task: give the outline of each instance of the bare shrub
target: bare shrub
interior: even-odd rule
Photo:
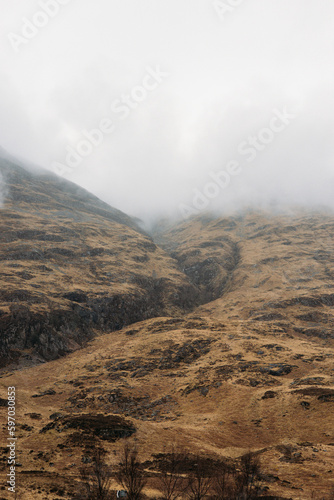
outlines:
[[[112,472],[110,467],[105,463],[103,458],[105,454],[105,451],[100,449],[95,449],[93,455],[91,464],[83,466],[80,470],[80,474],[83,486],[84,492],[81,494],[80,499],[85,500],[112,500],[112,495],[110,491],[110,484]]]
[[[260,472],[261,468],[259,458],[250,452],[245,455],[241,457],[240,462],[239,469],[236,475],[236,479],[237,499],[244,500],[251,500],[259,498],[260,493],[261,489],[261,479]]]
[[[160,491],[161,491],[163,500],[177,500],[181,495],[184,490],[185,484],[184,486],[185,478],[181,475],[182,465],[185,462],[186,456],[185,452],[176,450],[173,445],[169,453],[166,454],[159,467],[161,471],[159,478],[160,486]]]
[[[144,470],[142,464],[138,458],[138,451],[137,449],[126,444],[123,450],[123,455],[119,464],[116,476],[118,481],[127,492],[128,496],[128,500],[140,500],[143,496],[142,492],[146,484],[146,479]]]
[[[214,474],[213,481],[213,493],[212,497],[216,500],[228,500],[235,499],[237,494],[236,487],[236,472],[235,467],[224,462],[220,462],[217,467]]]
[[[212,485],[212,470],[208,467],[207,462],[202,459],[199,455],[197,455],[191,472],[189,473],[187,485],[185,491],[186,496],[191,500],[202,500],[207,497],[211,489]]]

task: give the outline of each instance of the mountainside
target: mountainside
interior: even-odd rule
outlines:
[[[158,224],[150,237],[142,232],[134,220],[104,204],[87,192],[50,174],[35,174],[8,163],[1,162],[8,190],[5,207],[1,211],[1,345],[3,360],[1,412],[6,413],[5,400],[8,385],[17,387],[19,460],[22,498],[36,499],[61,497],[70,499],[79,482],[79,468],[90,456],[93,441],[108,451],[108,463],[114,464],[125,441],[137,443],[150,478],[146,492],[153,499],[157,494],[156,482],[158,463],[172,442],[186,450],[189,456],[199,453],[213,461],[225,456],[232,460],[251,450],[260,455],[268,498],[323,499],[334,485],[334,256],[333,252],[334,218],[333,214],[303,212],[274,215],[252,212],[218,218],[208,214],[174,225]],[[2,448],[2,474],[6,475],[6,448]]]
[[[179,310],[189,309],[198,303],[198,293],[170,257],[153,243],[152,239],[141,231],[135,220],[112,208],[81,188],[44,171],[38,172],[27,170],[8,160],[0,160],[0,173],[5,183],[5,205],[0,211],[0,356],[1,366],[23,355],[26,361],[53,359],[78,347],[98,333],[118,329],[130,323],[154,316],[175,313]]]

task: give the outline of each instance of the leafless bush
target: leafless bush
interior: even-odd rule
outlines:
[[[185,478],[181,475],[182,465],[185,460],[186,454],[182,451],[177,451],[173,445],[170,452],[166,454],[165,458],[161,461],[160,466],[161,473],[159,477],[160,487],[163,500],[177,500],[181,495],[185,486]]]
[[[259,496],[261,489],[261,481],[260,470],[261,468],[259,458],[253,454],[249,452],[240,459],[240,467],[236,474],[237,500],[251,500],[259,498]]]
[[[236,471],[234,467],[224,462],[220,462],[217,467],[214,474],[213,481],[213,490],[212,499],[219,500],[230,500],[236,498],[237,493],[236,489]]]
[[[103,458],[105,454],[103,450],[95,448],[92,459],[92,463],[81,468],[80,473],[85,493],[81,494],[80,499],[85,500],[109,500],[113,499],[110,489],[111,474],[112,474],[111,468],[105,463]]]
[[[212,485],[212,472],[205,461],[198,455],[193,466],[193,470],[189,473],[187,485],[185,491],[186,496],[191,500],[202,500],[207,497],[211,489]]]
[[[261,498],[261,469],[259,460],[253,453],[246,453],[237,463],[233,464],[222,461],[216,465],[213,480],[211,499],[214,500],[253,500]]]
[[[146,479],[144,470],[142,465],[138,458],[138,451],[137,449],[126,444],[123,451],[123,455],[119,464],[116,476],[118,481],[127,492],[128,496],[128,500],[140,500],[143,496],[142,492],[146,484]]]

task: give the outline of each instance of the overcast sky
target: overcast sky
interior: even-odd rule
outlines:
[[[274,204],[333,204],[334,162],[334,1],[324,0],[116,0],[0,0],[1,16],[0,87],[0,145],[11,153],[54,171],[88,189],[115,207],[145,219],[172,214],[184,215],[194,213],[201,209],[228,209],[254,203],[263,206]]]

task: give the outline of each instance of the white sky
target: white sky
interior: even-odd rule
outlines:
[[[274,201],[287,203],[332,204],[334,146],[334,1],[323,0],[245,0],[220,17],[210,0],[58,0],[67,5],[59,5],[57,0],[0,0],[1,17],[0,30],[0,145],[11,153],[51,169],[55,162],[65,163],[67,147],[76,148],[85,131],[95,129],[104,117],[113,120],[115,130],[78,165],[62,175],[93,192],[108,203],[129,213],[147,219],[179,212],[180,203],[193,207],[194,189],[202,192],[210,181],[209,172],[222,170],[231,159],[245,163],[241,173],[233,178],[228,187],[213,198],[207,208],[237,207],[250,202],[264,204]],[[275,109],[285,110],[297,116],[250,163],[238,153],[238,145],[268,126]],[[111,108],[112,103],[142,83],[149,67],[153,69],[158,66],[169,75],[123,120]],[[46,4],[59,10],[53,18],[45,14],[46,24],[28,39],[16,38],[17,52],[13,47],[14,36],[22,36],[26,19],[44,22],[38,14]],[[221,0],[226,6],[239,3],[235,0]]]

